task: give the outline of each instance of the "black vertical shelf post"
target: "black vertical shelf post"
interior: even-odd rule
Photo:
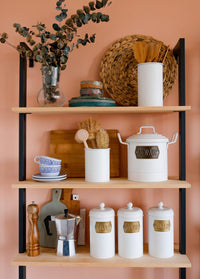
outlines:
[[[174,53],[176,57],[178,62],[179,74],[178,78],[179,78],[179,106],[185,106],[185,39],[181,38],[178,42],[174,49]],[[185,112],[179,112],[179,180],[186,180],[186,125],[186,121]],[[180,218],[179,225],[179,249],[181,254],[186,254],[186,189],[179,189],[179,220]],[[180,268],[179,275],[180,279],[186,279],[186,268]]]
[[[19,114],[19,181],[27,180],[26,179],[26,114],[22,113],[23,114]],[[26,250],[26,189],[19,189],[19,253],[24,253]],[[26,88],[27,66],[27,62],[25,58],[23,58],[20,54],[20,70],[19,93],[19,106],[22,107],[26,107]],[[26,279],[26,267],[24,266],[19,266],[19,279]]]
[[[19,181],[27,180],[26,179],[26,113],[20,113],[19,116]],[[24,253],[26,250],[26,190],[24,187],[23,189],[19,189],[19,253]],[[19,107],[26,107],[26,95],[27,67],[27,62],[26,58],[25,58],[20,55],[20,67],[19,72],[20,70],[19,85]],[[19,266],[19,279],[26,279],[26,267],[24,266]],[[29,62],[29,66],[33,68],[33,62],[31,59]],[[24,43],[20,43],[20,45],[27,48],[27,47]]]

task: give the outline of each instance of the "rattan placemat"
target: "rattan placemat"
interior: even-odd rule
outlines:
[[[130,35],[115,41],[112,45],[105,53],[101,62],[100,72],[100,76],[103,82],[104,89],[118,104],[127,106],[132,105],[137,105],[137,62],[134,56],[133,49],[133,45],[135,42],[145,40],[146,43],[156,42],[159,43],[160,41],[153,38],[153,37],[141,35]],[[169,50],[164,63],[163,68],[163,94],[164,98],[169,94],[175,81],[177,73],[177,63],[172,51]],[[163,43],[161,49],[161,53],[168,47]]]

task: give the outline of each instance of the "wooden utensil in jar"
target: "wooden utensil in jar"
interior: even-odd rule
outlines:
[[[167,56],[169,49],[169,45],[168,45],[163,58],[162,61],[163,65],[164,63],[164,62]]]
[[[89,136],[89,134],[87,130],[83,129],[79,129],[76,133],[75,136],[75,140],[79,143],[83,143],[86,149],[87,148],[88,148],[87,142],[86,142]]]
[[[159,44],[156,44],[155,56],[156,54],[154,61],[157,62],[158,62],[160,52],[162,44],[162,42],[159,42]]]
[[[147,49],[147,53],[146,62],[158,62],[159,55],[162,43],[163,42],[155,43],[151,42],[150,44],[149,42]]]
[[[147,53],[147,43],[146,45],[145,41],[140,41],[133,44],[133,50],[135,58],[136,59],[138,63],[144,63],[146,61]]]
[[[79,129],[84,129],[88,131],[89,135],[88,140],[91,142],[92,148],[96,148],[96,143],[95,138],[96,140],[96,134],[98,130],[99,132],[100,127],[100,123],[91,117],[85,120],[80,122],[79,125]]]

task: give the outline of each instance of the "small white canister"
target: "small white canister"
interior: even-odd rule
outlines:
[[[130,201],[127,205],[127,207],[119,209],[117,214],[118,216],[118,253],[120,257],[128,258],[130,259],[139,258],[139,257],[143,256],[143,211],[139,208],[135,207],[134,208],[132,203]]]
[[[138,106],[163,106],[163,65],[162,63],[154,62],[149,62],[147,63],[142,63],[137,65],[138,67]]]
[[[100,149],[85,148],[85,180],[88,182],[108,182],[110,179],[110,148]]]
[[[154,257],[163,258],[168,258],[173,256],[174,254],[174,213],[172,209],[163,206],[163,202],[159,202],[157,207],[150,208],[148,211],[148,227],[149,247],[148,245],[149,250],[149,254]]]
[[[93,208],[95,209],[90,210],[89,214],[90,220],[90,254],[92,257],[105,259],[106,258],[110,258],[114,256],[115,254],[115,224],[114,220],[115,214],[114,210],[111,208],[106,208],[104,203],[101,203],[98,208]]]

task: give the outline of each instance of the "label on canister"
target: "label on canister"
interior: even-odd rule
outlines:
[[[112,230],[112,225],[111,221],[107,221],[109,222],[96,222],[95,225],[95,229],[96,233],[110,233]]]
[[[158,146],[136,146],[135,153],[137,159],[158,159],[160,151],[159,150]]]
[[[154,231],[161,232],[169,232],[170,230],[170,220],[154,220],[153,227],[154,227]]]
[[[123,227],[124,233],[136,233],[140,231],[140,222],[138,221],[135,221],[131,222],[124,222]]]

